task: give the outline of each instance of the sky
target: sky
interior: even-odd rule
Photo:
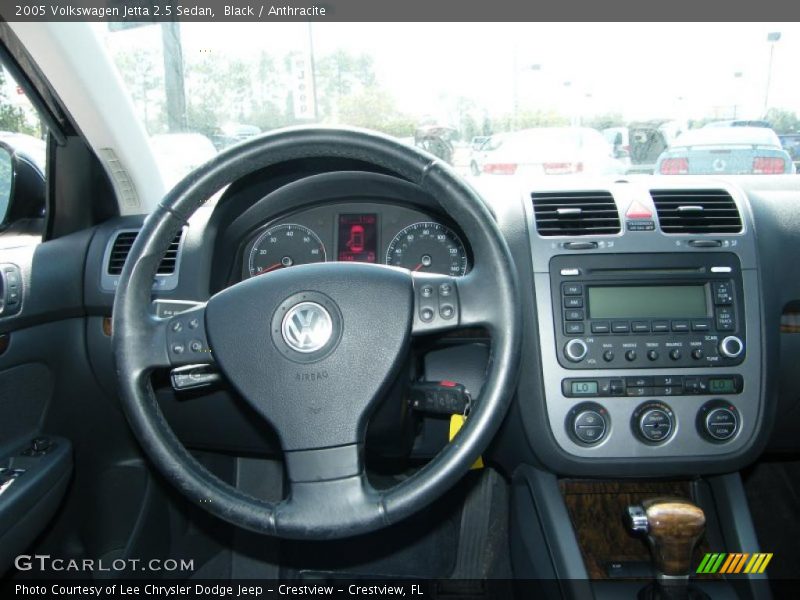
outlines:
[[[781,32],[781,40],[774,44],[768,105],[800,112],[800,87],[796,79],[800,63],[800,25],[784,23],[665,23],[651,24],[629,23],[313,23],[310,31],[316,58],[340,49],[372,55],[379,84],[393,94],[401,110],[415,115],[432,114],[446,118],[456,98],[466,96],[495,115],[512,111],[515,95],[521,109],[555,109],[562,113],[588,115],[616,112],[631,120],[655,117],[682,120],[716,115],[721,118],[731,116],[735,106],[739,118],[758,118],[763,115],[771,44],[766,40],[769,32]],[[292,50],[306,49],[310,32],[308,23],[181,23],[184,53],[221,53],[245,58],[265,48],[277,58]],[[114,33],[101,32],[111,44],[128,45],[160,44],[160,33],[155,26]]]

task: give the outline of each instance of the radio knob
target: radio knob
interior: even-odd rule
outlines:
[[[572,362],[580,362],[588,354],[588,347],[584,341],[580,339],[570,339],[564,347],[564,354],[567,359]]]
[[[727,336],[719,343],[719,351],[721,355],[727,358],[736,358],[740,356],[744,349],[744,344],[742,340],[735,336]]]

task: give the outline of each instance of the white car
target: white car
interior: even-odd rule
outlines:
[[[612,147],[599,131],[590,128],[576,127],[553,127],[528,129],[499,136],[493,136],[485,145],[479,159],[480,171],[482,175],[519,175],[524,176],[577,174],[601,175],[624,173],[625,165],[613,157]]]

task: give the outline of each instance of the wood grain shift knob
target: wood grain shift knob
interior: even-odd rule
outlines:
[[[629,507],[627,514],[632,531],[645,533],[653,555],[654,565],[658,573],[672,577],[683,577],[690,574],[693,549],[704,531],[706,522],[703,510],[694,504],[683,498],[662,497],[646,500],[639,506]]]

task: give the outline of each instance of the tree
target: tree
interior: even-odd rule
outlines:
[[[794,133],[800,131],[800,120],[795,112],[778,108],[770,108],[766,114],[766,119],[770,124],[774,131],[779,134]]]
[[[159,68],[160,58],[156,49],[149,47],[138,47],[132,50],[117,51],[114,56],[115,63],[129,91],[132,100],[141,113],[143,123],[148,132],[155,133],[166,130],[165,114],[163,114],[164,88],[163,68]]]
[[[334,52],[316,61],[315,70],[318,103],[317,107],[318,115],[325,119],[341,120],[338,111],[343,100],[362,89],[376,86],[376,80],[372,57],[366,54],[354,55],[343,49],[339,49]]]
[[[21,106],[17,106],[11,103],[6,94],[6,78],[4,69],[0,68],[0,130],[27,134],[41,137],[41,124],[38,128],[30,123],[25,111]]]
[[[583,122],[584,125],[598,130],[601,130],[613,127],[621,127],[627,124],[621,113],[611,112],[609,113],[600,114],[585,118]]]
[[[350,125],[372,129],[399,137],[408,137],[414,134],[415,127],[415,120],[411,117],[400,112],[397,108],[391,95],[375,86],[371,86],[341,99],[339,110],[341,121]]]

